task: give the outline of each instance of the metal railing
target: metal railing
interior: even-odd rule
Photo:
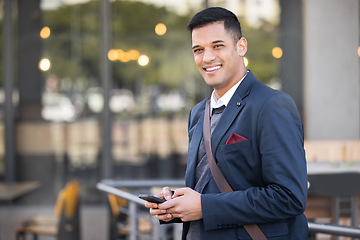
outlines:
[[[310,234],[311,233],[321,233],[328,234],[336,236],[352,237],[356,238],[360,238],[360,228],[356,228],[344,226],[327,224],[317,223],[313,223],[309,222],[308,225]]]
[[[140,234],[138,230],[138,225],[137,218],[139,210],[139,206],[144,206],[145,200],[140,199],[137,195],[120,189],[118,188],[137,188],[142,189],[146,188],[149,189],[153,187],[161,187],[165,186],[180,187],[185,185],[184,180],[123,180],[121,181],[108,179],[96,184],[97,189],[107,193],[109,193],[124,199],[128,200],[129,229],[129,240],[135,240],[139,239]],[[153,239],[166,240],[168,234],[166,229],[170,226],[167,224],[160,226],[159,222],[154,216],[151,219],[152,230],[149,239]],[[171,224],[172,228],[173,239],[180,239],[182,230],[182,224]]]
[[[97,184],[97,189],[117,196],[125,199],[129,201],[130,230],[130,240],[136,240],[138,235],[137,226],[137,222],[136,218],[137,214],[137,205],[144,205],[145,201],[141,199],[136,195],[123,190],[119,189],[120,187],[135,188],[146,188],[168,186],[184,186],[185,183],[184,180],[125,180],[121,181],[117,180],[112,180],[104,180]],[[328,234],[336,236],[340,236],[356,238],[360,238],[360,228],[351,227],[336,225],[309,222],[308,225],[310,233],[321,233]],[[152,239],[165,239],[162,232],[161,234],[160,226],[156,218],[151,218],[153,219],[152,224],[153,226]],[[180,225],[176,224],[178,226],[174,231],[173,239],[180,239],[181,231]]]
[[[135,195],[125,191],[116,188],[103,183],[98,183],[97,186],[98,189],[107,193],[109,193],[122,198],[128,200],[128,204],[129,226],[129,239],[132,240],[136,240],[139,234],[138,231],[138,221],[137,223],[138,208],[137,204],[140,205],[144,205],[145,201],[139,198]],[[153,239],[160,239],[159,234],[159,229],[157,225],[152,223],[153,226],[154,224],[153,231]]]

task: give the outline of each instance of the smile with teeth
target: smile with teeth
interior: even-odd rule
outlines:
[[[216,66],[208,68],[203,68],[208,72],[209,72],[217,70],[221,68],[221,66],[219,65],[217,66]]]

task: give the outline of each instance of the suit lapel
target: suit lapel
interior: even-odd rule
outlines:
[[[212,150],[214,157],[218,146],[221,140],[226,133],[228,129],[244,107],[246,103],[244,99],[250,92],[252,86],[254,82],[253,79],[255,78],[250,70],[247,75],[237,89],[228,104],[223,113],[223,114],[214,130],[211,139],[211,144]]]
[[[190,145],[189,146],[188,155],[188,159],[186,171],[186,177],[185,182],[186,180],[186,186],[193,188],[195,187],[195,175],[197,160],[198,152],[203,133],[203,129],[202,131],[203,126],[204,114],[203,114],[199,117],[198,121],[194,127],[194,131],[192,135],[192,141]]]
[[[215,128],[211,137],[211,144],[212,150],[214,157],[217,148],[222,138],[227,131],[227,130],[236,118],[245,105],[245,103],[243,100],[237,99],[235,103],[233,103],[234,98],[234,96],[225,109],[222,116],[219,121]]]

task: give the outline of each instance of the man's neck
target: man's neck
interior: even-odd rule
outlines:
[[[222,97],[231,89],[236,85],[238,86],[246,76],[248,72],[247,69],[245,73],[240,79],[239,77],[239,80],[235,82],[227,88],[225,89],[218,89],[214,88],[214,93],[217,99],[221,99],[221,97]]]
[[[246,74],[229,89],[219,98],[217,94],[215,88],[212,94],[213,95],[211,99],[212,99],[212,107],[217,106],[218,106],[217,102],[220,100],[222,101],[220,102],[226,106],[227,106],[227,104],[230,100],[232,97],[234,93],[241,83],[246,76],[248,74]]]
[[[226,87],[228,88],[214,88],[214,92],[216,97],[218,98],[216,99],[219,99],[235,85],[238,85],[239,80],[241,82],[247,74],[248,72],[249,71],[245,69],[244,73],[240,75],[242,76],[236,79],[238,79],[238,80],[233,82],[233,83],[228,86]]]

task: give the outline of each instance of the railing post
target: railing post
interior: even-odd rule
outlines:
[[[129,206],[130,224],[130,240],[136,240],[137,238],[138,232],[137,212],[137,206],[135,202],[131,201],[129,202]]]
[[[179,240],[181,239],[182,231],[182,224],[174,223],[173,226],[173,239],[175,240]],[[179,237],[180,235],[180,239]]]
[[[160,227],[159,222],[155,217],[151,217],[152,227],[152,239],[156,240],[160,239]]]
[[[356,227],[360,225],[360,194],[359,196],[358,194],[354,196],[354,204],[353,208],[354,206],[353,212],[355,216],[354,225]]]
[[[356,220],[358,212],[357,214],[356,209],[356,198],[355,196],[351,196],[350,199],[350,210],[351,226],[354,227],[359,227],[356,224]],[[354,238],[351,238],[351,240],[354,240]]]

